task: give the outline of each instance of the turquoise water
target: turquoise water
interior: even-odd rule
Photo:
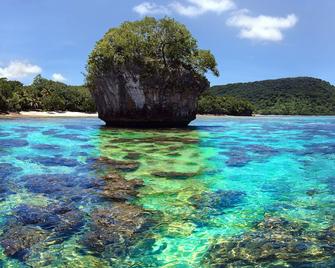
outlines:
[[[110,129],[103,127],[102,122],[95,119],[30,119],[0,120],[0,267],[226,267],[335,267],[335,198],[335,117],[292,117],[212,118],[194,120],[190,128],[182,130],[142,130]],[[144,185],[140,187],[129,185],[135,179],[142,180]],[[109,174],[118,175],[117,179],[105,179]],[[273,222],[279,222],[281,227],[274,226]]]

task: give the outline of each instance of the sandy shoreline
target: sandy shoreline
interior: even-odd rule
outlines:
[[[4,119],[27,118],[98,118],[98,114],[96,113],[71,112],[56,112],[52,111],[52,112],[29,111],[28,112],[12,113],[4,114],[0,114],[0,119]],[[287,117],[302,116],[300,115],[262,115],[256,114],[252,116],[239,116],[217,115],[212,115],[208,114],[210,115],[197,115],[197,119],[214,118],[222,118],[220,117],[229,118],[243,118],[262,117],[266,117],[270,118],[277,117],[283,117],[283,116]]]
[[[96,113],[92,113],[72,112],[47,112],[31,111],[27,111],[29,112],[12,113],[4,114],[0,114],[0,118],[87,118],[85,117],[94,118],[98,118],[98,114]]]

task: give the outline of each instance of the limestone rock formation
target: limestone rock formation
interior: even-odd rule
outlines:
[[[99,118],[106,122],[106,124],[111,126],[144,127],[185,127],[196,117],[197,107],[197,101],[200,94],[208,88],[209,84],[207,80],[203,78],[194,78],[193,74],[186,70],[179,72],[163,74],[158,73],[153,73],[148,77],[143,77],[138,69],[134,67],[129,67],[122,70],[113,70],[96,80],[96,87],[93,94],[99,114]]]
[[[198,99],[201,93],[210,87],[205,75],[209,70],[215,75],[219,75],[215,59],[209,50],[199,49],[197,43],[185,26],[168,17],[160,20],[147,17],[140,21],[123,23],[120,27],[110,29],[98,43],[89,57],[87,68],[87,84],[95,100],[100,119],[110,126],[133,127],[186,127],[196,116]]]

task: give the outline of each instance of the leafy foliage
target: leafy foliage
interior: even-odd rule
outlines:
[[[4,78],[0,78],[0,112],[5,112],[9,110],[11,105],[10,101],[9,101],[13,96],[14,91],[19,88],[22,88],[23,85],[19,82],[15,81],[8,81],[8,80]]]
[[[120,27],[110,29],[101,40],[97,43],[95,48],[89,57],[87,68],[87,84],[93,87],[93,81],[116,66],[121,67],[128,64],[134,64],[140,67],[141,71],[145,73],[149,73],[153,70],[166,72],[183,68],[192,72],[196,75],[202,76],[208,71],[212,71],[215,75],[219,75],[216,62],[214,57],[210,51],[199,49],[197,43],[185,26],[170,18],[158,19],[147,17],[142,20],[133,22],[125,22]]]
[[[201,114],[227,115],[244,116],[251,116],[254,108],[250,102],[244,100],[229,96],[216,96],[204,95],[199,99],[198,106],[198,112]]]
[[[231,84],[223,86],[216,86],[211,88],[207,93],[216,96],[232,96],[250,101],[255,107],[255,112],[261,114],[305,115],[335,115],[335,87],[325,81],[318,79],[306,77],[299,77],[297,78],[290,78],[274,80],[269,80],[250,83],[243,83]]]
[[[0,112],[15,111],[46,110],[44,111],[67,111],[90,112],[96,112],[95,105],[88,89],[82,86],[69,86],[65,84],[46,79],[38,75],[35,78],[32,84],[28,86],[23,86],[20,82],[14,81],[9,81],[5,79],[0,79]]]

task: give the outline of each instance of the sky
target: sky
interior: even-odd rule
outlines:
[[[200,49],[210,49],[216,58],[221,75],[218,78],[208,74],[208,78],[212,85],[263,80],[285,77],[308,76],[320,78],[335,84],[335,0],[152,0],[0,0],[0,77],[21,81],[28,85],[37,74],[50,79],[76,85],[83,84],[85,79],[85,67],[88,56],[97,42],[109,28],[116,27],[126,20],[133,21],[148,16],[160,17],[169,16],[186,25],[198,42]]]

